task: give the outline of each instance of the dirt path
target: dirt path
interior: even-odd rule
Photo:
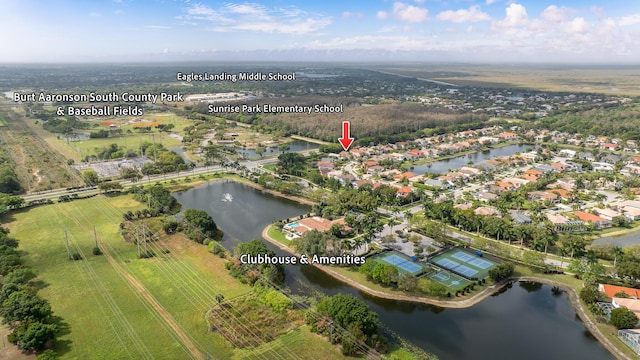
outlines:
[[[121,266],[113,257],[104,242],[101,236],[97,234],[98,244],[100,249],[114,269],[123,276],[126,280],[144,299],[156,312],[162,319],[173,331],[178,337],[193,359],[204,359],[204,356],[193,342],[171,315],[153,296],[141,283]],[[88,233],[93,231],[83,224],[76,218],[72,216],[58,206],[58,211],[81,227],[83,227]]]
[[[203,355],[175,320],[168,312],[149,292],[141,283],[124,269],[121,266],[111,255],[100,236],[98,236],[98,240],[101,250],[111,265],[122,275],[154,309],[160,316],[171,328],[191,354],[192,358],[197,359],[204,359]]]

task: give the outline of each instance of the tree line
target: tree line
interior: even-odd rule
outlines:
[[[16,250],[18,246],[18,241],[10,237],[8,229],[0,227],[0,273],[1,277],[0,298],[0,314],[3,324],[8,324],[12,331],[8,336],[9,342],[17,345],[19,349],[41,351],[54,340],[59,330],[58,326],[54,322],[52,309],[48,301],[38,295],[37,281],[35,272],[23,264],[20,252]],[[56,355],[49,349],[46,356],[51,357]]]

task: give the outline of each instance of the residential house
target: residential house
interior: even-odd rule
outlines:
[[[576,157],[581,160],[585,160],[591,162],[595,161],[596,159],[593,153],[589,152],[590,151],[586,151],[584,152],[580,152],[576,154]]]
[[[599,230],[602,229],[607,228],[612,226],[611,220],[600,216],[585,212],[581,211],[575,211],[574,214],[577,218],[584,222],[591,223],[595,224],[595,229]]]
[[[524,170],[524,175],[528,175],[537,178],[535,179],[539,179],[543,174],[541,171],[533,169],[529,169],[525,171]]]
[[[606,155],[601,157],[600,161],[609,164],[613,165],[617,163],[623,159],[619,156],[614,154],[608,154]]]
[[[598,291],[602,292],[608,297],[613,298],[618,294],[622,292],[626,293],[629,298],[640,299],[640,290],[638,289],[632,288],[613,285],[607,284],[598,284]]]
[[[492,207],[480,206],[474,210],[474,214],[476,215],[485,216],[495,216],[499,214],[498,210]]]
[[[476,198],[480,201],[487,202],[497,199],[498,197],[499,196],[494,193],[490,192],[480,192],[476,194]]]
[[[532,220],[530,216],[524,212],[516,211],[510,211],[510,214],[513,220],[514,224],[519,225],[527,224],[531,224]]]
[[[412,188],[408,186],[404,186],[397,189],[397,196],[404,197],[405,197],[411,194],[412,192]]]
[[[621,209],[624,216],[627,220],[633,221],[638,220],[640,219],[640,209],[633,207],[628,206]]]
[[[548,184],[546,188],[553,189],[561,188],[568,191],[572,191],[575,187],[575,179],[571,178],[558,178],[556,182]]]
[[[553,193],[559,196],[561,200],[573,202],[577,197],[577,194],[574,194],[564,189],[551,189],[549,192]]]
[[[401,181],[406,178],[407,180],[414,177],[416,175],[410,172],[403,172],[405,173],[401,173],[393,175],[393,178],[397,181]]]
[[[592,162],[592,167],[593,171],[600,172],[613,172],[614,168],[613,169],[613,165],[607,163],[601,162]]]
[[[638,317],[640,318],[640,300],[636,299],[625,298],[613,297],[612,300],[612,305],[617,308],[622,307],[626,308],[631,311]]]
[[[640,166],[633,164],[628,164],[623,167],[620,171],[621,174],[628,176],[640,176]]]
[[[556,194],[551,192],[543,191],[534,191],[527,193],[527,197],[529,200],[543,202],[547,202],[556,203],[560,197]]]
[[[611,220],[614,218],[618,217],[623,216],[623,214],[617,211],[610,209],[605,208],[603,209],[598,208],[594,208],[595,212],[600,216],[606,219]]]
[[[423,152],[421,150],[413,149],[406,152],[406,156],[412,160],[416,160],[424,156]]]

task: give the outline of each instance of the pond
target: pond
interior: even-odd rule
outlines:
[[[285,152],[295,152],[312,149],[316,149],[320,146],[318,144],[305,141],[301,140],[295,140],[287,143],[290,148]],[[238,149],[237,151],[239,155],[243,155],[245,158],[252,159],[256,159],[261,157],[257,154],[254,149]],[[264,152],[263,156],[278,155],[281,153],[276,144],[275,146],[267,147],[265,152]]]
[[[425,350],[434,353],[441,359],[596,359],[613,359],[606,349],[590,334],[578,318],[564,293],[554,293],[550,286],[534,283],[518,283],[470,308],[464,309],[445,309],[431,305],[410,303],[374,298],[340,282],[311,266],[287,266],[287,286],[295,292],[305,292],[311,289],[331,295],[339,293],[349,293],[358,297],[379,314],[381,322],[388,328]],[[230,250],[240,242],[260,237],[263,228],[274,220],[297,216],[308,211],[309,207],[292,201],[274,196],[243,184],[229,181],[218,181],[174,195],[184,208],[194,208],[207,211],[225,232],[222,244]],[[279,254],[285,253],[270,245]]]
[[[519,152],[525,152],[527,148],[532,146],[520,144],[513,144],[502,147],[492,149],[485,151],[481,151],[448,159],[433,162],[416,166],[412,169],[408,170],[415,174],[420,175],[426,173],[432,173],[443,174],[451,170],[455,170],[468,165],[471,160],[475,164],[483,161],[499,157],[512,155]]]
[[[599,238],[592,242],[593,245],[599,245],[612,244],[621,247],[627,247],[636,245],[640,245],[640,230],[636,230],[620,236],[614,236]]]

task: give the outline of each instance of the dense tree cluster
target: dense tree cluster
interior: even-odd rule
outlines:
[[[174,152],[164,148],[161,143],[153,143],[144,142],[142,145],[143,154],[154,161],[146,163],[141,170],[142,174],[147,175],[161,174],[179,171],[189,170],[189,166],[184,161],[184,159]]]
[[[455,208],[453,201],[444,201],[437,203],[425,199],[424,205],[427,218],[438,220],[443,222],[470,232],[479,232],[489,237],[510,242],[515,241],[519,242],[523,245],[527,245],[536,250],[546,252],[548,248],[556,243],[557,239],[557,235],[550,226],[536,226],[529,224],[519,225],[515,225],[511,217],[505,209],[502,217],[476,215],[472,209],[463,210]],[[582,241],[580,237],[575,237],[575,241],[563,243],[565,250],[569,256],[581,255],[586,244]]]
[[[21,193],[23,189],[18,180],[17,176],[15,172],[15,166],[12,160],[7,152],[5,148],[0,148],[0,193],[11,194],[16,194]]]
[[[637,325],[639,320],[633,311],[623,307],[619,307],[612,310],[610,314],[610,323],[618,329],[624,329],[635,328]]]
[[[155,184],[144,188],[138,187],[134,187],[133,190],[135,199],[139,201],[147,204],[153,216],[160,214],[171,214],[177,212],[180,206],[176,199],[171,194],[171,192],[160,184]]]
[[[505,262],[489,270],[489,276],[492,280],[497,282],[501,280],[505,279],[509,277],[513,274],[515,267],[513,263]]]
[[[243,255],[247,254],[253,256],[263,255],[262,256],[274,257],[276,254],[266,246],[262,239],[255,239],[248,242],[244,242],[237,245],[234,250],[234,255],[230,262],[225,264],[231,275],[239,279],[243,282],[253,285],[261,278],[271,284],[280,285],[284,280],[285,275],[284,266],[280,264],[258,264],[242,263],[240,259]]]
[[[379,262],[372,261],[368,261],[361,265],[358,269],[359,272],[365,274],[369,280],[379,283],[386,286],[398,285],[399,279],[399,274],[398,269],[394,266],[390,264],[386,264]],[[407,286],[406,282],[404,285]]]
[[[324,298],[319,302],[315,311],[308,311],[306,318],[307,323],[311,326],[311,330],[330,337],[330,342],[342,343],[342,352],[346,355],[355,355],[361,352],[363,345],[371,346],[380,351],[384,351],[386,347],[386,339],[379,332],[379,319],[376,313],[368,309],[367,305],[352,295],[339,294]]]
[[[32,349],[39,350],[43,349],[48,342],[54,339],[59,327],[51,323],[52,310],[48,301],[37,294],[37,289],[32,283],[36,276],[31,269],[23,267],[19,253],[15,250],[19,243],[8,236],[8,231],[0,227],[0,275],[2,275],[0,291],[0,316],[3,324],[9,324],[12,330],[7,339],[11,342],[18,345],[21,349],[28,350]]]
[[[307,163],[307,159],[304,155],[293,152],[288,153],[283,153],[278,156],[277,168],[279,173],[283,174],[287,174],[297,176],[302,176],[306,169]]]
[[[222,237],[222,231],[217,226],[214,220],[206,211],[193,209],[186,209],[184,212],[185,232],[188,237],[192,240],[202,244],[206,244],[213,240],[220,240]]]
[[[617,269],[618,275],[622,278],[627,278],[633,280],[640,280],[640,263],[636,259],[630,260],[632,259],[623,261],[617,264]]]

